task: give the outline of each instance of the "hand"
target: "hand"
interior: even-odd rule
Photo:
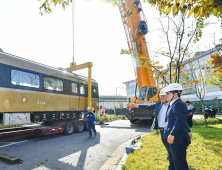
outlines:
[[[138,108],[138,105],[134,104],[131,104],[131,108]]]
[[[171,135],[169,135],[167,139],[167,140],[169,144],[173,144],[174,142],[175,136]]]
[[[192,132],[189,132],[188,134],[191,140],[192,136]]]

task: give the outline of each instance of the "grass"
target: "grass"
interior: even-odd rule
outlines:
[[[207,119],[206,120],[208,125],[221,124],[222,124],[222,119],[220,118],[209,118]],[[198,119],[193,119],[193,125],[196,126],[205,125],[205,120],[202,118]]]
[[[218,125],[200,126],[195,126],[191,129],[193,134],[192,142],[189,146],[187,150],[187,159],[190,170],[218,170],[222,169],[222,124],[216,124]],[[141,139],[142,143],[143,141],[142,148],[138,150],[134,150],[134,152],[130,153],[124,166],[122,166],[122,170],[137,170],[135,169],[144,170],[165,170],[168,165],[168,161],[165,161],[167,157],[167,152],[161,141],[159,131],[155,131],[145,136]]]

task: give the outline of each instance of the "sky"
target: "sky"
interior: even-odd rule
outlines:
[[[75,0],[74,39],[74,54],[76,65],[88,62],[93,62],[92,74],[92,78],[96,80],[99,84],[99,91],[100,95],[116,95],[117,88],[117,95],[126,95],[126,90],[123,82],[135,79],[135,76],[131,57],[127,55],[120,55],[120,50],[128,48],[124,30],[120,16],[118,7],[113,8],[112,5],[101,0]],[[68,68],[72,60],[73,49],[72,16],[72,6],[67,6],[65,12],[60,5],[56,7],[52,6],[52,13],[41,16],[38,11],[42,1],[19,0],[0,1],[0,19],[1,23],[0,32],[0,46],[4,52],[57,68],[58,67]],[[148,36],[149,44],[152,51],[158,50],[161,41],[160,32],[156,31],[160,26],[155,19],[159,17],[159,13],[155,8],[151,8],[148,3],[143,3],[143,7],[148,23],[148,27],[149,31]],[[204,32],[201,44],[197,44],[202,51],[207,50],[206,47],[213,39],[211,33],[216,32],[216,42],[221,36],[221,28],[216,24],[211,24]],[[75,73],[85,76],[87,76],[87,69]],[[166,63],[166,59],[160,59],[162,64]]]

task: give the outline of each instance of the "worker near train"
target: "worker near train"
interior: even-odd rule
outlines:
[[[91,131],[92,129],[95,135],[95,138],[97,133],[96,131],[94,121],[95,123],[95,117],[94,113],[91,112],[91,108],[89,107],[87,107],[87,113],[88,125],[89,135],[91,135],[87,138],[92,138],[92,131]]]
[[[165,92],[166,92],[166,97],[170,107],[169,108],[167,112],[166,119],[166,123],[164,131],[164,140],[165,140],[167,144],[166,145],[168,152],[169,156],[169,160],[174,162],[172,162],[174,166],[175,167],[170,167],[167,169],[171,170],[175,169],[176,170],[189,170],[186,158],[186,151],[188,146],[191,142],[190,137],[188,134],[187,125],[187,106],[180,98],[181,93],[183,90],[182,85],[175,83],[169,85],[168,86]]]

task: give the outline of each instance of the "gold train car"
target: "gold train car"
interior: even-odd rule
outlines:
[[[64,69],[57,69],[25,59],[9,54],[0,51],[0,114],[2,119],[3,113],[30,113],[32,122],[45,121],[49,121],[65,119],[76,119],[81,118],[82,112],[86,110],[88,101],[88,95],[87,78],[73,73]],[[99,98],[98,83],[94,80],[92,80],[92,107],[96,110],[98,110],[99,102]]]

